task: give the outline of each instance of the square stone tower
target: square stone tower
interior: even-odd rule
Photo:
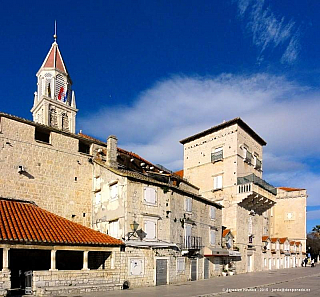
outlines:
[[[231,229],[234,236],[235,245],[239,248],[242,260],[237,264],[239,272],[261,270],[261,250],[264,221],[263,214],[275,204],[277,190],[272,186],[262,179],[263,147],[267,143],[257,134],[240,118],[236,118],[179,141],[184,145],[184,178],[200,188],[200,192],[204,197],[219,203],[224,206],[222,224],[226,227]]]

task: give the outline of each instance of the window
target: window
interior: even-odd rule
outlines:
[[[223,160],[223,147],[217,147],[219,148],[215,148],[213,152],[211,154],[211,161],[212,163]]]
[[[216,232],[215,230],[210,228],[210,243],[211,245],[215,245],[216,243]]]
[[[255,156],[254,155],[255,165],[255,169],[260,170],[261,170],[262,166],[262,161],[257,158],[259,157]]]
[[[188,212],[192,212],[192,198],[188,197],[186,197],[185,202],[185,211]]]
[[[279,242],[277,240],[276,245],[276,250],[279,250]]]
[[[101,202],[101,192],[100,191],[96,193],[95,194],[95,202],[96,204],[100,204]]]
[[[94,191],[102,190],[101,189],[101,181],[100,177],[95,177],[94,180]]]
[[[243,146],[244,154],[244,161],[248,163],[248,164],[252,164],[252,155],[245,146],[244,148]]]
[[[110,200],[114,200],[118,199],[118,183],[114,183],[110,185],[109,186]]]
[[[286,219],[289,220],[293,220],[293,213],[287,213],[286,215]]]
[[[271,246],[271,244],[269,240],[267,243],[267,250],[270,250]]]
[[[89,154],[90,154],[90,143],[85,142],[81,140],[79,140],[79,146],[78,151],[82,153]]]
[[[214,206],[210,206],[210,219],[213,219],[211,220],[215,219],[216,214],[216,210]]]
[[[40,141],[46,143],[50,143],[50,131],[45,131],[47,130],[40,129],[36,127],[35,132],[35,140]]]
[[[214,190],[222,189],[222,175],[218,175],[220,176],[215,176],[214,179]]]
[[[130,275],[139,276],[143,276],[144,272],[144,263],[143,259],[130,259]]]
[[[144,201],[149,204],[156,204],[157,200],[156,202],[156,195],[157,191],[154,188],[150,187],[145,187],[144,190]]]
[[[146,235],[145,239],[150,239],[148,240],[155,239],[156,239],[156,228],[157,226],[156,221],[152,220],[145,220],[144,223],[144,230],[145,228]]]
[[[119,238],[119,221],[117,220],[113,221],[110,221],[109,223],[108,234],[113,237],[115,238]]]
[[[182,273],[185,272],[185,258],[181,257],[179,258],[177,258],[177,271],[178,273]]]

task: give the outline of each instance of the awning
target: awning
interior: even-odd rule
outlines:
[[[219,248],[213,248],[205,247],[204,250],[204,256],[208,257],[211,256],[229,256],[229,251],[227,249]]]
[[[128,240],[130,241],[125,241],[125,245],[128,246],[133,247],[137,247],[154,248],[177,248],[178,250],[178,246],[175,244],[162,241],[142,241]]]
[[[241,253],[239,251],[229,250],[229,256],[236,257],[241,257]]]

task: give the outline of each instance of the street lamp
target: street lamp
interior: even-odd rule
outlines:
[[[131,227],[132,232],[128,232],[128,240],[133,236],[135,235],[137,230],[139,226],[139,225],[134,219],[133,223],[130,224],[130,229]]]

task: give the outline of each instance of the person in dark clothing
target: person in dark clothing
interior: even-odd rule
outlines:
[[[304,260],[305,266],[306,268],[307,266],[308,260],[307,256]]]

